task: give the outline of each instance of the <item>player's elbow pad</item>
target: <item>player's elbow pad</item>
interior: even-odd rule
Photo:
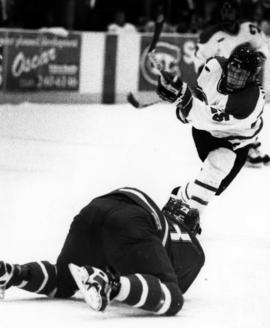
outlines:
[[[176,103],[176,114],[178,119],[184,123],[188,123],[188,119],[187,118],[189,114],[193,104],[193,96],[190,89],[186,83],[183,83],[183,86],[181,94],[180,94],[175,103]]]

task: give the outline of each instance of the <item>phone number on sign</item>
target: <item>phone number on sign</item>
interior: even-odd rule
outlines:
[[[43,88],[47,88],[68,89],[76,89],[78,86],[78,78],[73,76],[64,76],[42,75],[38,75],[38,78],[37,87],[41,89]]]

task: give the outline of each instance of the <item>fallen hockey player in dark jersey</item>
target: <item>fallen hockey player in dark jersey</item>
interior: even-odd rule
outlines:
[[[197,239],[186,226],[184,222],[199,218],[197,211],[190,209],[176,214],[168,211],[164,214],[149,196],[136,188],[122,188],[94,199],[75,216],[56,264],[52,264],[47,261],[40,261],[20,265],[0,262],[0,284],[3,294],[5,290],[13,286],[32,292],[58,298],[70,298],[79,288],[82,293],[87,304],[96,311],[103,311],[113,299],[137,308],[143,309],[159,315],[174,315],[179,312],[183,305],[183,295],[197,276],[204,263],[204,253]]]

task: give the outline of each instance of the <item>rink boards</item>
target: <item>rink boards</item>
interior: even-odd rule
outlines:
[[[131,91],[151,98],[155,89],[158,73],[152,66],[146,54],[152,35],[132,33],[120,35],[97,32],[73,32],[65,36],[60,36],[53,33],[21,30],[0,30],[0,41],[3,45],[2,52],[3,59],[1,67],[0,86],[2,103],[10,102],[15,103],[27,101],[34,102],[73,103],[99,103],[110,104],[126,102],[126,94]],[[162,34],[157,47],[157,56],[167,70],[181,75],[183,79],[191,85],[195,83],[196,75],[193,56],[197,35],[193,34]],[[270,64],[266,62],[263,79],[267,94],[269,94],[269,76]]]

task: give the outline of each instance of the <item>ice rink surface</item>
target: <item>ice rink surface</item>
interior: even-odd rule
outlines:
[[[54,262],[61,248],[71,220],[92,198],[119,187],[130,186],[139,188],[146,192],[162,207],[173,187],[196,175],[201,166],[191,139],[190,127],[176,120],[173,107],[157,106],[138,111],[127,105],[112,106],[90,105],[47,105],[23,104],[19,105],[1,105],[0,113],[0,259],[16,263],[23,263],[34,260],[49,260]],[[90,310],[79,296],[72,300],[52,300],[15,289],[8,290],[4,301],[0,302],[0,328],[63,327],[67,328],[102,327],[136,327],[226,328],[270,328],[270,167],[261,169],[244,168],[238,177],[225,193],[210,204],[202,219],[203,232],[200,239],[206,255],[206,263],[198,278],[185,295],[185,304],[178,316],[170,318],[158,317],[113,303],[105,313],[96,313]],[[270,105],[265,111],[265,125],[261,138],[265,150],[270,152]]]

